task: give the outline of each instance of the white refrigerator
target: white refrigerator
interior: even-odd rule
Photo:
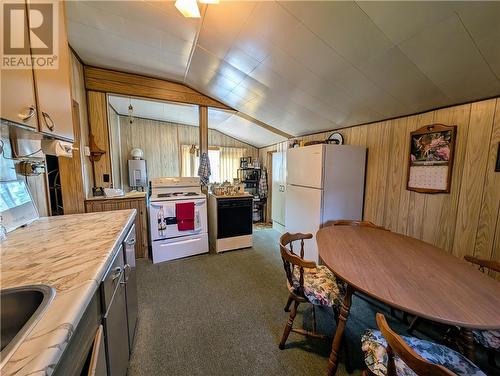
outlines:
[[[287,154],[287,179],[285,221],[286,231],[292,233],[310,233],[314,235],[313,239],[305,241],[305,258],[309,260],[318,261],[318,251],[315,236],[320,227],[327,221],[343,219],[361,220],[363,212],[366,148],[361,146],[319,144],[304,147],[288,149]]]

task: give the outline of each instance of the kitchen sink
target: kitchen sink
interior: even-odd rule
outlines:
[[[0,328],[1,340],[0,363],[0,370],[40,319],[55,295],[55,291],[52,287],[45,285],[27,285],[25,286],[14,287],[0,290]]]

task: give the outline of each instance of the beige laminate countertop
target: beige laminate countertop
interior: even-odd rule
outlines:
[[[87,201],[110,200],[130,199],[143,198],[147,197],[146,196],[146,192],[129,192],[122,196],[109,197],[105,196],[100,196],[90,197],[85,200]]]
[[[0,288],[5,288],[31,284],[44,284],[52,286],[56,291],[56,295],[39,321],[0,372],[3,376],[14,375],[50,375],[53,371],[92,297],[96,291],[114,255],[126,234],[125,229],[134,222],[136,209],[126,210],[50,217],[41,218],[27,227],[18,229],[8,234],[8,238],[1,243]]]

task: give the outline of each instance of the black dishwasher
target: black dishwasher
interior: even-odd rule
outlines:
[[[252,214],[253,198],[248,198],[225,198],[217,200],[217,239],[220,239],[234,237],[252,234]]]

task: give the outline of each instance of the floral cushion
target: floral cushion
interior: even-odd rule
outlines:
[[[304,268],[304,295],[313,305],[332,306],[340,307],[346,291],[346,287],[345,283],[338,279],[326,266],[319,265],[315,268]],[[296,292],[299,287],[299,269],[294,267],[293,282],[293,286],[287,286],[291,292]]]
[[[500,350],[500,330],[474,330],[473,333],[475,339],[478,343],[487,348],[496,350]]]
[[[413,337],[401,336],[408,345],[418,354],[425,359],[435,364],[441,365],[460,376],[486,376],[481,370],[461,354],[442,345],[423,340]],[[365,358],[365,362],[370,371],[376,375],[383,376],[387,375],[387,356],[386,349],[387,343],[379,330],[368,330],[362,337],[362,348]],[[402,376],[417,376],[397,355],[395,358],[396,374]]]

